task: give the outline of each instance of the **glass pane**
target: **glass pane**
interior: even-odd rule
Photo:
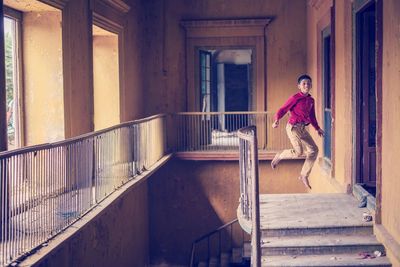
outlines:
[[[206,54],[206,62],[205,66],[208,68],[210,68],[210,54]]]
[[[327,111],[324,111],[324,125],[325,137],[323,138],[324,146],[324,157],[331,159],[331,128],[332,118],[330,109],[329,111],[325,110]]]
[[[17,136],[18,132],[18,109],[17,111],[18,103],[18,86],[17,82],[16,53],[16,27],[17,23],[15,19],[4,17],[4,31],[5,53],[5,61],[6,91],[7,113],[7,124],[8,146],[8,150],[17,148],[18,144],[18,140]]]

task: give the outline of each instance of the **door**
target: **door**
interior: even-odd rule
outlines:
[[[248,111],[249,103],[248,74],[249,72],[247,64],[235,65],[237,64],[224,64],[225,96],[225,111],[230,112],[239,112]],[[229,131],[235,131],[238,129],[247,125],[247,117],[244,117],[239,120],[236,119],[234,115],[226,115],[231,117],[230,119],[226,118],[226,129]]]
[[[357,14],[357,46],[358,50],[357,57],[357,94],[359,98],[358,105],[359,114],[358,123],[358,136],[357,141],[359,148],[359,166],[358,171],[359,183],[363,184],[366,190],[375,196],[376,184],[376,96],[376,53],[375,42],[376,38],[375,31],[376,24],[375,13],[375,3],[373,2]]]

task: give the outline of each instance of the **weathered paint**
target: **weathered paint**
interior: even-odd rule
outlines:
[[[152,176],[149,183],[150,235],[150,246],[151,264],[159,264],[163,262],[170,264],[187,265],[190,257],[190,251],[192,242],[201,236],[212,231],[237,217],[236,213],[239,203],[240,192],[239,181],[239,165],[237,161],[184,161],[175,158]],[[270,161],[260,161],[260,193],[302,193],[306,192],[304,185],[297,179],[301,168],[299,162],[294,161],[282,162],[275,171],[270,168]]]
[[[114,34],[105,36],[103,35],[95,35],[93,38],[93,80],[94,88],[93,92],[94,102],[94,129],[97,130],[106,128],[120,123],[120,98],[118,52],[118,36]]]
[[[187,94],[185,80],[185,31],[180,25],[181,20],[188,19],[219,19],[250,18],[272,17],[273,21],[266,27],[266,82],[267,110],[275,111],[289,96],[297,90],[296,82],[297,76],[305,72],[306,48],[306,15],[306,1],[271,1],[255,0],[250,3],[238,0],[224,1],[214,1],[210,0],[198,1],[172,0],[168,1],[146,1],[145,6],[147,31],[145,47],[146,61],[143,67],[147,74],[145,80],[146,114],[153,114],[165,112],[183,111],[187,110]]]
[[[398,248],[400,243],[400,196],[398,192],[400,188],[400,182],[398,175],[400,171],[397,162],[397,155],[400,148],[400,141],[398,137],[400,116],[397,109],[400,104],[400,21],[400,2],[395,0],[384,0],[383,5],[383,29],[382,104],[382,185],[381,189],[382,195],[381,205],[382,209],[382,225],[378,225],[380,229],[378,237],[385,244],[394,249]],[[318,185],[312,188],[314,192],[330,192],[345,191],[351,188],[352,181],[353,155],[353,105],[352,101],[353,63],[352,41],[354,37],[352,31],[352,2],[337,0],[335,4],[335,69],[336,99],[335,108],[336,116],[334,121],[336,130],[335,135],[335,176],[331,177],[323,168],[321,164],[316,164],[311,177],[311,183]],[[317,44],[318,25],[327,14],[332,5],[332,1],[309,1],[307,9],[308,19],[308,54],[307,67],[309,72],[314,78],[314,84],[318,83]],[[391,259],[394,266],[400,266],[400,256],[399,252],[389,250],[388,255]],[[319,106],[321,102],[321,91],[317,88],[316,98]],[[320,106],[317,116],[321,119],[322,113]],[[317,138],[319,147],[322,147],[322,140]]]
[[[383,93],[382,106],[383,106],[382,137],[382,224],[400,245],[400,178],[399,180],[400,167],[399,162],[400,140],[399,136],[400,128],[399,122],[400,118],[399,108],[400,104],[400,12],[400,2],[396,0],[385,0],[383,3],[383,65],[382,88]],[[400,260],[400,251],[397,256]]]
[[[93,131],[93,72],[92,68],[93,64],[92,55],[92,13],[88,2],[79,0],[70,0],[62,10],[63,42],[64,83],[64,101],[65,137],[67,138]]]
[[[147,266],[149,257],[149,243],[148,235],[149,231],[148,212],[148,186],[146,181],[133,186],[122,192],[117,190],[112,197],[116,200],[110,201],[110,197],[101,204],[107,208],[98,207],[92,212],[87,215],[86,219],[77,222],[78,231],[71,235],[68,230],[57,238],[65,239],[59,245],[57,240],[50,241],[49,246],[56,249],[48,250],[44,248],[35,255],[20,264],[20,266],[53,267],[86,266],[106,267],[113,266]],[[95,210],[100,209],[99,213]]]
[[[307,4],[307,71],[313,80],[313,88],[311,93],[315,99],[316,103],[316,114],[320,127],[323,127],[321,100],[322,92],[320,86],[320,73],[318,59],[317,55],[319,50],[318,44],[321,33],[322,27],[329,25],[330,17],[330,9],[332,5],[332,0],[327,1],[308,1]],[[310,128],[310,132],[319,148],[319,152],[318,159],[314,166],[313,170],[310,176],[310,180],[313,185],[312,192],[328,193],[337,191],[344,192],[347,190],[346,186],[336,180],[332,179],[330,170],[325,167],[322,160],[323,154],[323,139],[319,137],[314,129]],[[343,145],[342,140],[334,143],[342,149]],[[343,162],[339,158],[335,162],[342,166]],[[339,121],[334,123],[344,123],[344,118],[338,118]],[[336,92],[340,91],[343,94],[343,90],[338,86]],[[341,105],[345,104],[341,101],[337,101]],[[342,105],[340,108],[336,106],[336,110],[342,109]],[[336,128],[341,129],[341,127],[336,124]],[[351,94],[351,83],[349,89]],[[342,97],[340,94],[335,97]],[[339,51],[336,55],[341,55]],[[343,173],[339,169],[339,174]],[[338,31],[342,28],[340,25]],[[338,132],[343,132],[342,130]],[[339,155],[341,155],[339,150]]]
[[[351,53],[352,49],[352,10],[350,1],[335,1],[335,60],[336,62],[335,67],[336,77],[335,81],[336,87],[335,94],[336,104],[334,121],[336,130],[335,133],[335,163],[334,167],[335,171],[335,177],[339,183],[345,187],[351,184],[352,174],[352,149],[353,145],[352,136],[352,63],[352,57]]]
[[[45,11],[47,12],[28,12],[23,14],[23,41],[24,79],[25,137],[26,145],[31,145],[56,141],[64,139],[63,84],[62,45],[61,20],[61,12]]]

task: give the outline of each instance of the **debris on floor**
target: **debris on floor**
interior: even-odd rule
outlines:
[[[364,212],[363,215],[363,220],[366,222],[368,222],[372,221],[372,215],[368,212]]]
[[[367,207],[367,196],[362,196],[362,197],[358,205],[359,208],[363,208]]]

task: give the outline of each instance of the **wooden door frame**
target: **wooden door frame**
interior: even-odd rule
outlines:
[[[322,123],[324,123],[324,95],[322,81],[323,83],[323,61],[322,56],[323,48],[322,44],[323,40],[322,33],[326,28],[330,27],[330,34],[331,38],[330,51],[331,69],[330,73],[331,97],[332,122],[331,129],[331,159],[327,160],[324,156],[320,157],[320,162],[323,169],[331,178],[335,177],[335,108],[335,67],[336,69],[335,62],[335,1],[333,1],[333,4],[317,23],[317,88],[318,88],[316,93],[317,97],[317,107],[316,111],[319,115],[321,119]]]
[[[357,14],[362,11],[369,5],[375,2],[376,7],[376,60],[376,76],[375,83],[377,104],[376,105],[377,126],[376,133],[376,190],[375,223],[381,224],[382,181],[382,101],[382,51],[383,37],[382,33],[383,25],[383,0],[355,0],[353,3],[353,45],[353,89],[352,118],[354,122],[352,131],[354,140],[358,140],[360,137],[357,130],[359,127],[359,120],[358,116],[359,112],[359,104],[357,100],[360,92],[358,87],[359,81],[358,72],[358,65],[357,56],[359,52],[357,49]],[[359,143],[357,141],[353,143],[353,164],[352,177],[353,189],[356,184],[360,168],[359,163]]]

